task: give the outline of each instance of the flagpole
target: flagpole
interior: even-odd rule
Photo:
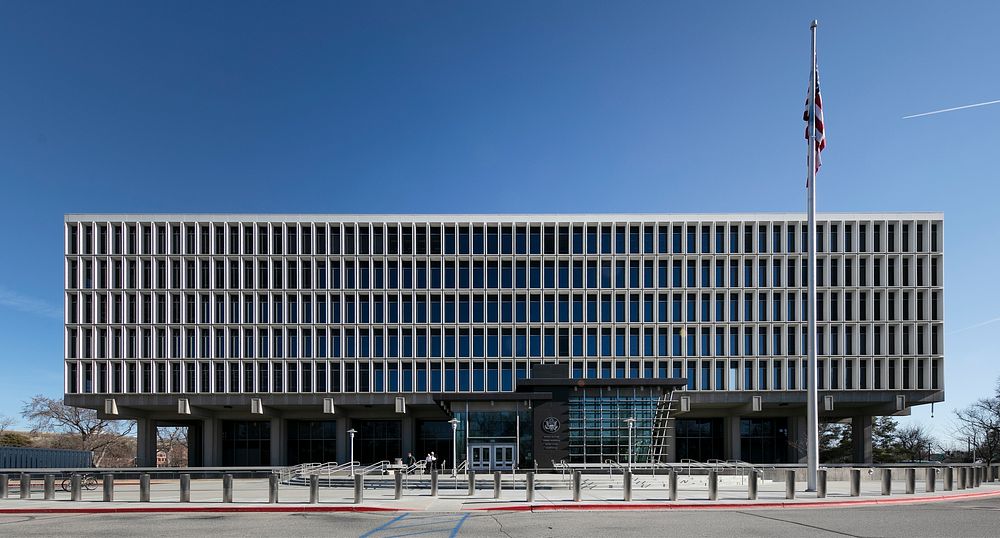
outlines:
[[[816,491],[819,457],[818,434],[818,394],[816,344],[817,329],[816,324],[816,307],[817,303],[816,288],[816,241],[817,237],[815,217],[816,197],[816,101],[817,70],[816,63],[816,31],[819,21],[813,20],[811,24],[811,67],[809,100],[808,183],[808,199],[807,203],[808,223],[808,338],[807,417],[807,491]]]

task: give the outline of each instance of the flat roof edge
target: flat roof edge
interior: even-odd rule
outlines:
[[[222,213],[64,213],[64,222],[80,221],[165,222],[177,221],[212,222],[282,221],[299,222],[464,222],[575,222],[602,221],[620,222],[635,221],[735,221],[758,220],[806,220],[805,212],[749,212],[745,213],[455,213],[451,214],[429,213],[396,214],[390,213]],[[821,219],[862,220],[887,218],[892,219],[923,219],[944,220],[944,213],[940,211],[871,211],[867,212],[818,212],[817,217]]]

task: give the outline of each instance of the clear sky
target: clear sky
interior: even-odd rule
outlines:
[[[931,420],[929,406],[917,408],[913,418],[943,437],[951,432],[950,411],[991,390],[1000,372],[996,349],[1000,322],[968,328],[1000,317],[997,149],[1000,104],[905,120],[905,115],[1000,98],[1000,70],[996,69],[998,2],[736,2],[418,2],[143,2],[103,0],[99,2],[6,1],[0,4],[0,253],[0,414],[17,414],[22,401],[37,393],[56,396],[62,391],[62,214],[70,212],[722,212],[805,210],[805,146],[801,116],[808,81],[809,21],[819,19],[819,54],[828,141],[819,182],[819,211],[941,210],[945,214],[946,400]]]

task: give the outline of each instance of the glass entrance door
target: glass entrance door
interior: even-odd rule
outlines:
[[[494,471],[513,470],[516,459],[516,445],[512,443],[469,443],[470,459],[469,469],[475,471]]]
[[[515,458],[514,454],[515,450],[515,445],[506,443],[502,444],[493,444],[493,465],[492,470],[496,471],[503,470],[512,470],[514,466]]]

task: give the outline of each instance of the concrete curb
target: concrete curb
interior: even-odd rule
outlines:
[[[881,505],[916,504],[955,501],[1000,496],[1000,491],[993,491],[930,497],[823,501],[745,503],[739,502],[705,503],[701,504],[668,502],[656,503],[592,503],[516,505],[462,508],[458,511],[493,511],[526,512],[591,510],[595,511],[634,510],[643,511],[666,510],[699,510],[800,509],[835,508]],[[311,513],[334,512],[436,512],[428,509],[351,506],[329,506],[299,505],[281,506],[266,505],[262,506],[199,506],[179,507],[173,506],[145,507],[17,508],[0,508],[0,514],[99,514],[162,513]]]
[[[646,510],[728,510],[806,508],[836,508],[881,505],[918,504],[964,500],[979,498],[1000,496],[1000,491],[952,495],[948,496],[896,499],[866,499],[854,501],[816,501],[794,502],[762,502],[758,503],[718,502],[700,504],[667,502],[659,503],[636,503],[622,504],[598,503],[518,506],[502,507],[468,508],[474,511],[535,511],[572,510]]]

